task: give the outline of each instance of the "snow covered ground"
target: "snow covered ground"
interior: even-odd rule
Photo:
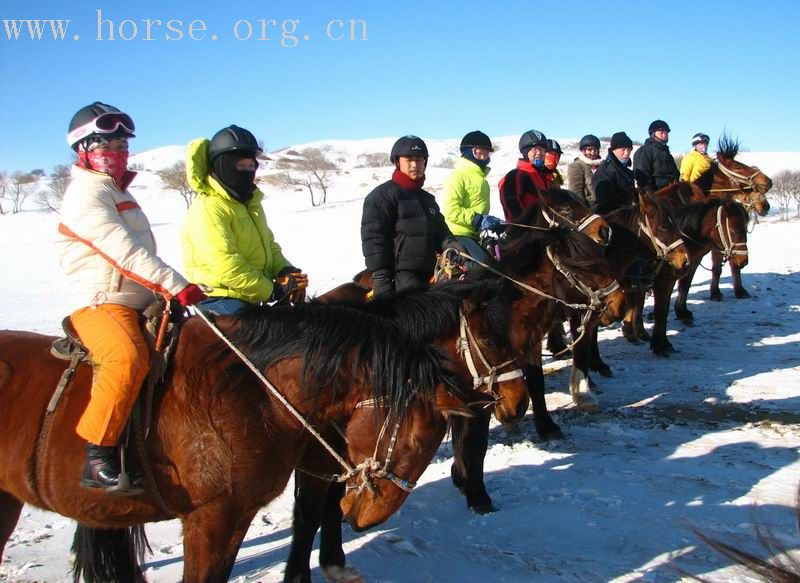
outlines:
[[[707,302],[708,272],[700,269],[689,299],[697,324],[690,329],[671,321],[670,340],[680,352],[669,359],[655,358],[646,347],[627,344],[617,328],[601,331],[601,350],[616,377],[598,379],[602,411],[592,416],[575,411],[566,392],[568,370],[563,362],[547,362],[548,403],[568,437],[544,444],[535,439],[530,415],[514,433],[492,425],[485,480],[499,512],[484,516],[473,515],[448,479],[452,452],[447,440],[401,511],[385,524],[362,535],[344,528],[348,560],[372,583],[503,581],[572,581],[661,582],[681,580],[680,570],[721,582],[735,577],[730,566],[694,538],[692,527],[755,550],[753,523],[766,524],[785,547],[800,551],[793,509],[800,473],[800,247],[799,221],[780,222],[771,216],[757,226],[749,239],[750,263],[743,274],[753,298],[735,301],[725,272],[722,303]],[[388,178],[391,169],[355,168],[358,154],[389,150],[392,140],[336,143],[330,158],[345,158],[343,173],[336,178],[325,206],[311,209],[305,192],[269,191],[265,204],[269,221],[290,260],[310,273],[313,291],[323,291],[349,279],[362,265],[359,235],[361,202],[370,189]],[[0,327],[55,333],[64,314],[60,275],[52,245],[58,216],[30,210],[16,216],[0,216]],[[57,515],[26,507],[0,566],[0,581],[69,581],[69,549],[74,523]],[[254,519],[233,571],[234,581],[280,581],[291,535],[291,487]],[[178,233],[185,209],[179,195],[161,191],[156,176],[144,171],[132,188],[152,222],[162,257],[180,267]],[[153,550],[146,567],[149,581],[179,581],[182,565],[180,525],[175,521],[146,527]],[[493,207],[499,213],[496,183],[517,156],[510,138],[494,158]],[[764,154],[752,155],[764,171],[799,165],[797,153],[781,154],[781,159]],[[154,168],[166,167],[181,149],[143,153],[138,161]],[[455,153],[456,141],[431,144],[433,162]],[[436,191],[449,170],[432,167],[427,184]],[[324,581],[315,567],[313,580]]]

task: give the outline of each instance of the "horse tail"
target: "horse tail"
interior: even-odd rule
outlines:
[[[73,570],[73,582],[78,583],[82,580],[86,583],[135,583],[144,581],[144,576],[140,566],[144,559],[145,550],[152,553],[142,525],[121,529],[97,529],[78,524],[75,532],[72,549],[75,558]]]

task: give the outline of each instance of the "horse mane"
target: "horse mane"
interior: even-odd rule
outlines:
[[[296,357],[303,358],[302,380],[307,387],[316,386],[320,392],[334,382],[341,371],[350,363],[350,375],[369,379],[375,399],[390,411],[402,411],[411,396],[420,396],[430,403],[435,402],[435,386],[442,384],[457,396],[462,394],[457,376],[443,369],[444,354],[433,347],[416,342],[405,332],[388,320],[343,305],[329,306],[311,303],[292,306],[251,306],[234,318],[229,339],[261,370],[281,360]],[[244,367],[236,366],[239,371]]]
[[[555,227],[542,231],[525,231],[518,229],[510,233],[501,250],[504,271],[516,277],[528,275],[536,271],[545,255],[548,246],[553,249],[564,266],[578,273],[594,274],[599,269],[607,268],[607,262],[598,245],[591,239],[578,231],[561,227]]]
[[[693,182],[696,184],[705,192],[709,192],[712,188],[714,177],[716,171],[716,167],[715,167],[718,162],[712,161],[709,167],[700,174],[700,176]]]
[[[329,305],[346,304],[366,313],[390,320],[418,342],[430,342],[443,334],[458,333],[461,307],[467,303],[469,312],[480,310],[485,330],[495,344],[510,345],[511,313],[511,302],[519,296],[520,292],[490,272],[481,270],[481,275],[468,281],[449,280],[428,288],[385,296],[380,296],[365,304],[349,304],[345,301],[341,302],[326,300]]]
[[[730,136],[725,132],[723,132],[718,140],[717,151],[717,155],[732,160],[735,158],[739,151],[740,145],[740,141]]]
[[[737,202],[714,198],[707,200],[707,201],[685,205],[676,206],[674,217],[676,223],[682,232],[693,233],[699,233],[702,228],[702,223],[704,218],[708,212],[716,209],[721,206],[725,207],[728,211],[740,217],[746,226],[749,221],[749,215],[744,206]]]

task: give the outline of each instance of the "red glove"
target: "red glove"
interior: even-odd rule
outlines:
[[[208,297],[202,290],[200,287],[194,284],[190,284],[175,296],[182,307],[186,307],[194,305],[204,300]]]

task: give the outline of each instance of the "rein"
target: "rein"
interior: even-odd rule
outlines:
[[[385,420],[375,447],[375,452],[372,457],[365,460],[356,466],[349,464],[305,419],[264,375],[222,332],[200,309],[194,311],[209,327],[256,376],[266,388],[271,395],[275,397],[332,456],[344,469],[344,473],[331,476],[329,481],[346,482],[355,476],[361,475],[363,481],[359,487],[359,492],[367,487],[371,494],[377,495],[372,482],[372,478],[384,478],[390,480],[403,490],[410,491],[417,484],[401,479],[387,469],[396,441],[402,419],[402,414],[397,422],[387,454],[386,460],[382,463],[375,459],[380,441],[384,433],[388,422],[389,416]],[[356,404],[356,408],[370,405],[374,406],[377,400],[371,399]]]
[[[554,217],[554,216],[559,218],[570,227],[580,232],[584,230],[596,220],[603,220],[603,217],[595,213],[587,215],[582,221],[576,222],[569,217],[558,212],[551,207],[542,204],[541,209],[541,213],[547,222],[548,227],[539,227],[523,224],[506,221],[503,222],[506,225],[535,230],[547,230],[556,226],[562,226]],[[549,209],[553,216],[547,214],[547,209]]]

